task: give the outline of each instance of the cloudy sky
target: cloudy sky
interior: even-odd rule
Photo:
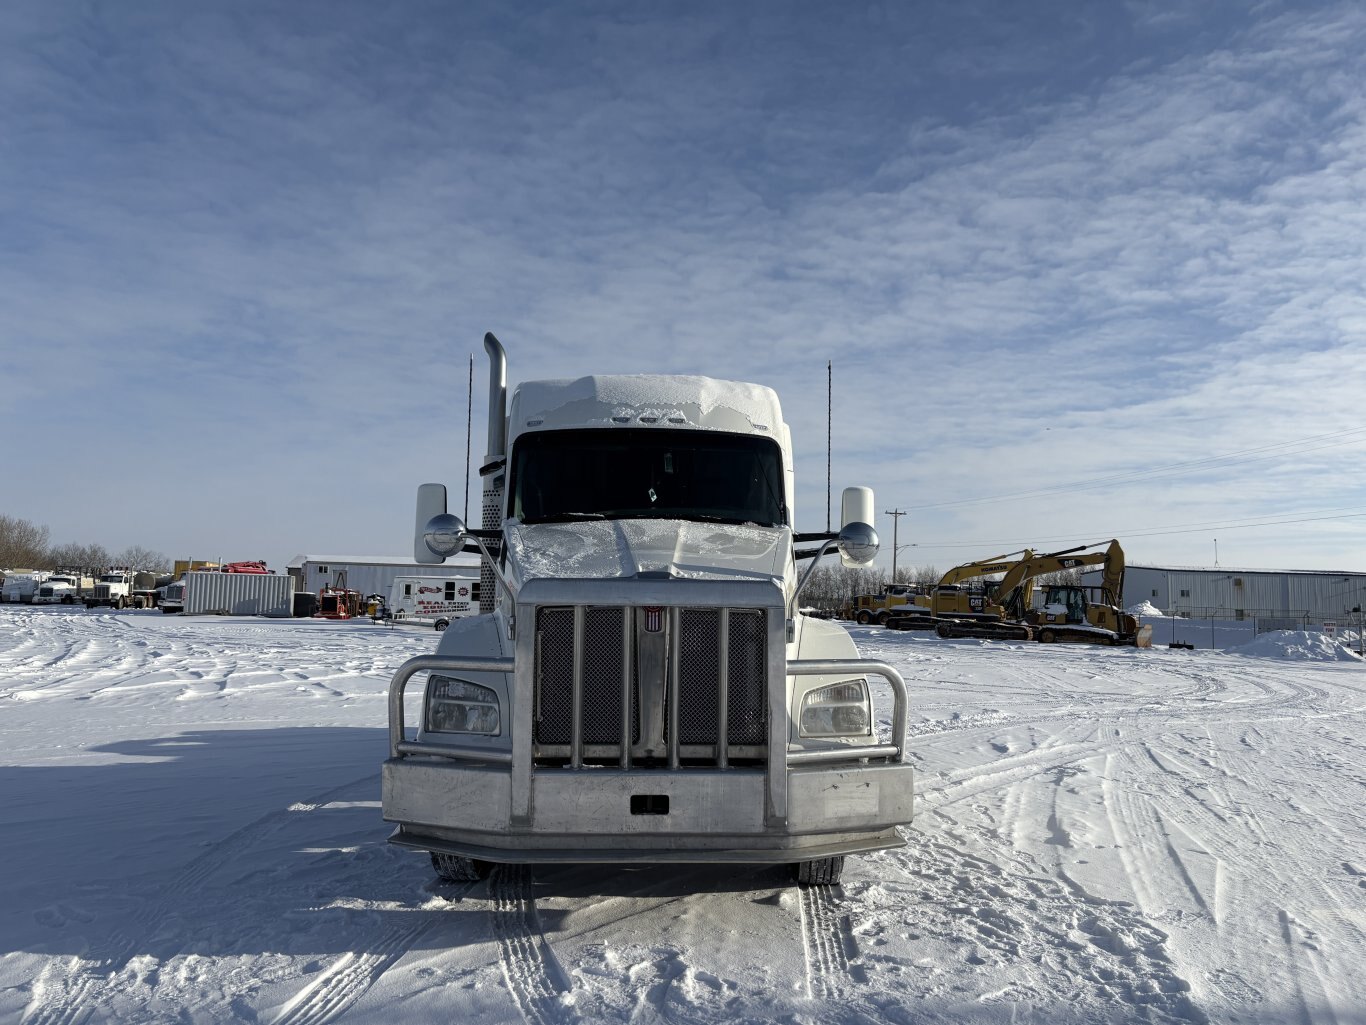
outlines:
[[[1355,3],[1132,2],[690,3],[203,3],[22,0],[0,11],[0,374],[7,424],[0,436],[0,511],[50,527],[52,541],[156,548],[174,557],[265,558],[277,567],[296,554],[407,553],[416,484],[443,480],[463,505],[469,356],[475,354],[474,461],[484,454],[485,330],[508,347],[511,380],[599,373],[682,372],[757,381],[777,388],[797,443],[800,530],[825,528],[827,361],[833,362],[833,485],[871,484],[881,511],[898,509],[899,564],[947,566],[993,552],[1121,538],[1132,562],[1214,563],[1244,567],[1366,570],[1366,64],[1366,9]],[[878,521],[889,565],[894,519]]]

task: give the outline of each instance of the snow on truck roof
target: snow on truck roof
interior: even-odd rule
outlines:
[[[529,381],[518,385],[511,403],[511,429],[514,434],[541,428],[551,429],[574,426],[655,425],[770,435],[785,445],[785,432],[778,395],[767,386],[695,376],[651,375],[586,376],[576,379]]]

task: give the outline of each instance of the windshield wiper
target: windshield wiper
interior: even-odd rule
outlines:
[[[573,522],[601,520],[606,518],[603,514],[586,512],[565,512],[561,513],[549,514],[533,517],[523,518],[522,524],[542,524],[564,522]]]

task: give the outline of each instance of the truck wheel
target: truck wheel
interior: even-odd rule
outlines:
[[[871,621],[871,614],[866,610],[860,610],[856,616],[856,622],[860,625],[868,625]]]
[[[844,855],[797,863],[794,867],[794,876],[798,884],[802,886],[835,885],[839,883],[845,860]]]
[[[889,619],[890,613],[884,610],[877,614],[876,621],[879,626],[886,627]]]
[[[449,854],[433,852],[431,856],[433,868],[437,874],[444,882],[455,883],[476,881],[487,878],[494,866],[488,862]]]
[[[125,598],[121,596],[113,602],[113,607],[118,610],[123,610],[126,606]]]
[[[443,632],[449,627],[449,621],[443,618],[435,621],[434,627],[437,632]]]

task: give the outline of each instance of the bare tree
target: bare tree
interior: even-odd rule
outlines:
[[[167,556],[160,552],[134,545],[125,549],[113,557],[113,564],[127,567],[136,571],[163,572],[169,571],[171,564]]]
[[[916,584],[925,587],[931,587],[937,584],[943,574],[932,564],[916,567],[910,579]]]
[[[837,559],[823,564],[816,569],[801,596],[801,603],[804,607],[815,608],[833,613],[858,594],[881,592],[884,572],[874,567],[845,567]]]
[[[66,543],[51,548],[47,554],[49,568],[67,567],[91,570],[103,569],[113,562],[109,553],[101,544],[91,544]]]
[[[46,561],[46,554],[49,532],[48,528],[20,518],[0,515],[0,568],[43,568]]]
[[[1080,568],[1067,569],[1055,571],[1040,575],[1034,582],[1037,587],[1045,587],[1053,585],[1070,586],[1081,586],[1081,572]]]

